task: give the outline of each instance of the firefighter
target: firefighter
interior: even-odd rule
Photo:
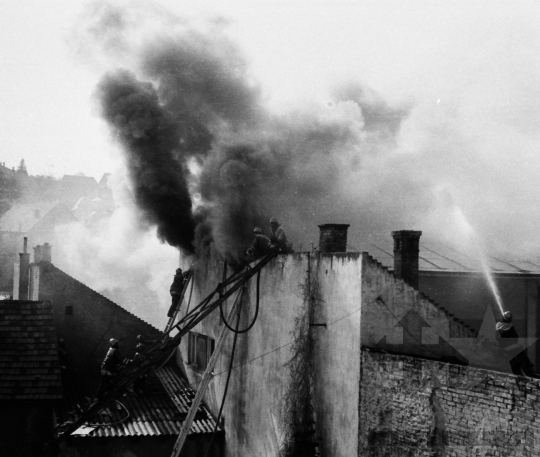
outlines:
[[[280,252],[287,253],[293,252],[292,249],[292,244],[288,243],[286,235],[282,227],[276,218],[272,217],[270,220],[271,234],[270,240],[271,244],[269,248],[272,249],[276,249]]]
[[[119,349],[118,340],[111,338],[109,342],[110,347],[101,366],[101,380],[97,394],[98,397],[105,392],[111,384],[114,378],[118,373],[118,366],[122,363],[124,359]]]
[[[97,395],[98,397],[108,389],[112,382],[119,372],[119,366],[124,360],[124,358],[120,351],[118,341],[112,337],[109,342],[110,343],[110,347],[101,366],[101,382],[99,386]]]
[[[156,342],[156,340],[145,340],[142,335],[138,335],[136,349],[135,358],[141,357],[145,357],[143,354],[148,346]],[[147,388],[148,372],[134,380],[133,389],[136,394],[144,394]]]
[[[519,353],[509,361],[513,374],[533,377],[534,375],[533,370],[534,366],[530,361],[524,349],[518,342],[519,337],[513,324],[511,324],[512,316],[511,312],[505,311],[501,322],[496,322],[496,337],[501,348],[507,352],[521,349]]]
[[[137,335],[137,339],[136,352],[135,357],[141,356],[148,346],[154,344],[157,340],[145,340],[141,334]]]
[[[170,292],[172,299],[171,306],[167,314],[167,317],[172,318],[177,308],[181,304],[179,303],[184,286],[188,271],[184,275],[179,267],[174,276],[173,282],[170,288]]]
[[[254,241],[250,247],[246,251],[246,255],[256,258],[263,256],[267,253],[270,245],[270,238],[264,235],[261,228],[257,227],[252,231],[255,235]]]

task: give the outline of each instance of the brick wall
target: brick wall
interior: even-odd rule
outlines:
[[[539,381],[486,370],[403,356],[384,354],[362,350],[362,356],[359,414],[360,418],[359,437],[359,455],[364,456],[443,456],[540,456],[540,406]]]

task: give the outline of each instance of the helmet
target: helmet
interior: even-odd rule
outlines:
[[[176,270],[176,274],[182,274],[182,269],[181,268],[177,268]]]
[[[272,217],[269,222],[272,223],[274,223],[279,224],[277,219],[278,218]]]
[[[503,314],[503,319],[508,322],[510,322],[511,321],[513,316],[512,316],[511,312],[507,311],[506,310]]]
[[[262,229],[258,227],[257,227],[255,228],[254,228],[253,232],[256,233],[262,234]]]
[[[115,338],[111,338],[109,342],[110,342],[110,346],[112,347],[118,344],[118,340],[114,339]]]

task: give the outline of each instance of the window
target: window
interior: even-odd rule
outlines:
[[[65,314],[68,315],[73,315],[73,306],[68,305],[68,306],[65,307]]]
[[[215,340],[207,336],[198,333],[190,332],[188,342],[188,363],[199,370],[205,370],[215,347]]]

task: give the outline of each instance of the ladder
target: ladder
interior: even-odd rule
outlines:
[[[183,423],[178,437],[175,443],[171,457],[178,457],[182,449],[191,428],[191,426],[204,395],[213,376],[213,370],[216,364],[225,341],[227,333],[227,327],[223,326],[216,344],[215,349],[208,363],[191,405],[187,416]],[[240,290],[227,318],[229,322],[235,311],[240,310],[245,288],[245,283],[244,287]]]
[[[120,367],[121,371],[111,387],[98,398],[88,405],[84,406],[79,417],[65,428],[58,436],[54,442],[62,440],[69,436],[96,414],[124,394],[136,379],[159,367],[166,362],[179,345],[181,338],[185,335],[207,316],[242,287],[277,255],[277,251],[268,254],[252,267],[247,265],[242,269],[234,273],[217,286],[215,290],[167,331],[163,339],[152,344],[138,357]],[[178,330],[177,334],[171,337],[170,333],[174,330]]]
[[[184,282],[180,298],[171,318],[170,317],[168,321],[164,330],[164,333],[168,333],[168,331],[172,328],[180,310],[180,308],[189,285],[193,278],[193,271],[189,270],[186,278]]]

